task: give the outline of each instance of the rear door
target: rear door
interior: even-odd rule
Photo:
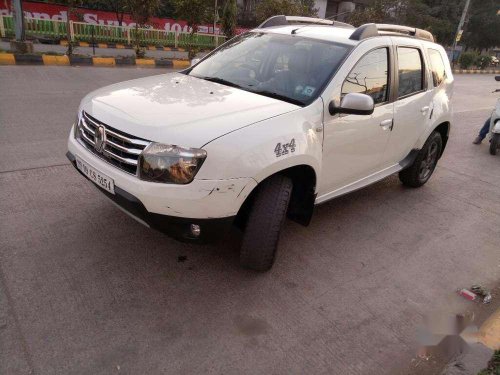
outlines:
[[[428,125],[433,112],[432,104],[433,94],[433,86],[429,78],[427,63],[422,44],[420,41],[407,38],[394,38],[394,52],[396,68],[395,83],[394,124],[383,160],[383,164],[387,166],[399,163],[409,154]]]

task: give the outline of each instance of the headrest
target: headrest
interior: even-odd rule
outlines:
[[[291,72],[300,73],[307,73],[309,66],[309,52],[305,49],[297,49],[291,55],[288,63],[288,67]]]

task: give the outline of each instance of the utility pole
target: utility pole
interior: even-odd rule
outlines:
[[[218,46],[218,35],[216,35],[216,27],[218,19],[218,14],[217,5],[218,1],[216,0],[215,0],[214,13],[214,17],[213,30],[216,47]]]
[[[457,45],[457,44],[461,39],[463,32],[463,28],[468,11],[470,4],[471,0],[466,0],[466,3],[464,8],[462,14],[459,25],[458,26],[457,31],[453,45],[452,52],[452,65],[454,68],[455,64],[455,52]]]

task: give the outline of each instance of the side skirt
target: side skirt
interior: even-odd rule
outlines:
[[[331,192],[320,196],[316,198],[315,205],[318,205],[326,202],[330,200],[355,191],[377,182],[391,175],[411,166],[416,158],[420,150],[412,150],[402,161],[373,174]]]

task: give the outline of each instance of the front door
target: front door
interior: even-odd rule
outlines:
[[[373,114],[368,116],[356,115],[342,115],[331,116],[325,110],[323,155],[322,170],[322,182],[319,193],[318,201],[326,200],[337,190],[342,188],[379,171],[383,154],[387,144],[392,127],[393,113],[393,104],[389,100],[390,54],[389,48],[383,47],[368,51],[357,63],[342,84],[341,97],[349,93],[363,93],[371,96],[374,100],[376,108]]]

